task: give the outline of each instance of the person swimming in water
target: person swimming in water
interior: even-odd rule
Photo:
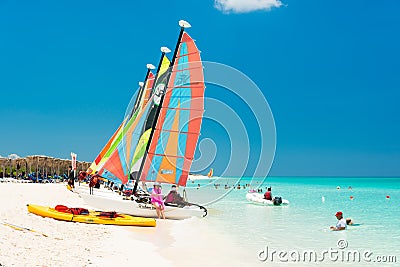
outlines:
[[[343,213],[340,211],[338,211],[335,215],[338,221],[337,220],[336,226],[331,226],[330,229],[334,231],[337,231],[346,230],[346,225],[347,227],[346,221],[343,217]]]
[[[349,226],[359,226],[362,225],[358,223],[354,223],[354,220],[350,218],[346,218],[346,224]]]

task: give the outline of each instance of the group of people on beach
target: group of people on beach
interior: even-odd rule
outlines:
[[[171,206],[182,207],[191,204],[186,202],[182,196],[178,193],[176,185],[172,185],[170,192],[164,197],[161,190],[161,185],[159,182],[155,182],[151,191],[150,199],[152,204],[155,208],[157,213],[158,218],[162,218],[165,219],[165,213],[164,215],[165,206]],[[95,175],[89,175],[85,172],[80,172],[78,178],[79,182],[80,181],[88,180],[89,184],[89,193],[93,195],[93,188],[100,188],[100,180],[103,180],[103,177],[100,176],[96,170]],[[75,183],[75,177],[74,172],[71,165],[69,167],[68,185],[72,188],[71,189],[75,188],[74,181]]]
[[[87,181],[89,182],[89,188],[90,194],[93,194],[93,188],[100,188],[100,180],[103,178],[98,174],[97,170],[94,175],[90,175],[86,172],[84,171],[80,171],[78,176],[78,180],[79,182],[88,180]],[[69,166],[68,171],[69,172],[68,179],[68,186],[72,189],[76,188],[75,187],[75,174],[73,170],[72,171],[72,166]]]

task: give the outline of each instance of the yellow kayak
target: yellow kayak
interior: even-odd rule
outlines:
[[[52,218],[57,220],[77,222],[93,224],[121,225],[126,226],[148,226],[153,227],[157,225],[155,219],[150,218],[136,217],[124,214],[117,214],[109,212],[91,211],[87,211],[88,214],[74,214],[67,212],[59,211],[54,208],[32,204],[27,204],[28,211],[39,216]]]

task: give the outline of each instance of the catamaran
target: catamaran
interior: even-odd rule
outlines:
[[[78,187],[77,191],[87,204],[99,209],[110,210],[145,217],[157,217],[156,212],[145,191],[146,183],[157,182],[185,187],[199,137],[204,109],[204,82],[203,67],[198,49],[193,39],[184,30],[192,26],[187,22],[182,20],[178,22],[181,28],[172,59],[168,59],[166,55],[170,50],[165,47],[161,47],[162,54],[155,77],[151,72],[155,67],[147,64],[148,71],[144,82],[139,84],[139,92],[133,107],[126,115],[122,123],[87,171],[92,174],[97,171],[102,177],[125,185],[129,182],[133,184],[132,197],[127,200],[109,190],[97,190],[92,196],[87,190]],[[207,210],[202,206],[191,203],[178,206],[165,206],[165,218],[182,219],[194,216],[207,216]]]

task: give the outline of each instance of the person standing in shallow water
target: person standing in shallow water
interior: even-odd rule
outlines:
[[[345,230],[347,225],[346,222],[346,221],[343,217],[343,213],[340,211],[338,211],[335,215],[338,220],[338,223],[337,221],[336,226],[331,226],[330,229],[334,231],[336,231]]]

